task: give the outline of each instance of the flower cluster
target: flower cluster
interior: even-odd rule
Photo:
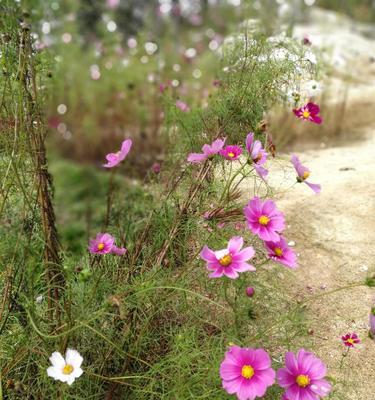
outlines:
[[[272,368],[271,358],[264,349],[244,348],[232,345],[226,353],[220,368],[220,373],[223,388],[230,394],[236,394],[238,400],[251,400],[264,396],[268,388],[274,384],[277,378],[278,385],[285,390],[282,399],[287,400],[317,400],[328,395],[331,390],[331,386],[325,378],[326,368],[322,361],[313,354],[302,349],[296,354],[288,352],[285,357],[285,366],[276,373]],[[278,209],[274,201],[254,196],[243,209],[248,229],[262,241],[267,253],[268,258],[288,268],[293,269],[297,267],[297,255],[289,246],[283,235],[286,226],[284,214]],[[240,273],[257,270],[249,261],[256,255],[253,246],[244,247],[244,237],[236,236],[230,239],[225,249],[213,250],[205,245],[199,255],[206,263],[206,268],[210,273],[208,278],[219,278],[226,277],[232,279],[238,278]],[[205,144],[202,149],[202,153],[190,153],[187,160],[192,163],[202,162],[219,155],[230,161],[238,160],[243,152],[242,147],[235,145],[228,145],[224,148],[225,140],[217,139],[211,145]],[[267,160],[268,153],[259,140],[255,140],[254,132],[249,132],[246,137],[245,146],[248,157],[246,165],[250,165],[261,179],[265,180],[269,172],[264,166]],[[309,169],[302,164],[297,156],[293,154],[291,160],[297,174],[297,182],[304,183],[310,187],[315,193],[319,193],[321,189],[320,185],[307,181],[310,175]],[[294,110],[297,116],[321,124],[321,119],[317,115],[320,108],[310,103],[298,110]],[[251,298],[255,292],[254,287],[246,287],[246,295]],[[346,343],[356,343],[355,338],[352,334],[350,337],[345,337]],[[207,218],[209,213],[204,213]]]
[[[236,394],[238,400],[252,400],[264,396],[268,388],[276,382],[285,390],[282,399],[287,400],[317,400],[327,396],[331,390],[331,384],[325,379],[326,373],[326,368],[322,361],[313,354],[302,349],[296,354],[289,352],[285,354],[285,367],[279,369],[276,373],[272,367],[271,358],[264,349],[242,348],[238,346],[231,346],[225,354],[225,357],[220,366],[220,373],[223,388],[230,394]]]

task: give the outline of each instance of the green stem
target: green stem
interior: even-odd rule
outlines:
[[[340,363],[339,371],[340,370],[341,372],[345,358],[348,356],[350,349],[350,347],[348,347],[346,351],[346,352],[343,353],[342,356]]]
[[[235,296],[235,298],[234,302],[231,301],[229,297],[228,290],[228,282],[229,282],[227,278],[224,278],[223,282],[224,296],[225,299],[227,303],[231,308],[233,312],[234,322],[236,334],[236,336],[239,336],[239,323],[237,311],[236,303],[237,296]]]
[[[230,190],[230,188],[232,184],[238,175],[242,173],[242,172],[245,168],[247,164],[245,163],[246,164],[241,164],[241,168],[239,168],[231,178],[230,178],[225,186],[222,194],[219,201],[219,205],[223,200],[224,202],[225,197],[228,197]],[[232,164],[230,164],[230,172],[229,176],[231,176],[232,168]]]

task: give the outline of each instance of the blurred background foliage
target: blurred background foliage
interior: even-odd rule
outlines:
[[[47,103],[48,124],[51,130],[51,147],[61,156],[80,162],[87,162],[99,165],[106,153],[112,151],[124,137],[132,137],[137,144],[137,153],[129,155],[134,166],[132,173],[141,178],[155,162],[164,161],[166,144],[161,131],[165,116],[166,96],[171,103],[180,100],[191,108],[205,106],[219,84],[218,77],[223,66],[220,60],[220,49],[225,37],[238,30],[238,26],[245,20],[258,18],[265,33],[275,35],[285,30],[291,32],[294,23],[307,17],[309,6],[314,4],[338,10],[368,21],[374,18],[374,1],[296,0],[85,0],[46,1],[29,0],[22,3],[25,9],[32,10],[31,16],[36,48],[41,51],[47,49],[50,59],[50,69],[44,72],[48,78],[46,84],[50,98]]]

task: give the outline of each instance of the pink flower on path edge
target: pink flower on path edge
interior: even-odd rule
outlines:
[[[277,377],[278,383],[282,388],[286,389],[285,394],[285,398],[289,400],[317,400],[328,395],[331,390],[331,385],[325,378],[327,370],[323,362],[312,353],[308,352],[301,348],[296,355],[291,352],[287,352],[285,358],[285,368],[282,368],[277,371]]]
[[[265,180],[265,179],[268,174],[268,170],[262,166],[266,162],[268,154],[263,148],[262,143],[258,140],[254,140],[254,133],[250,132],[246,138],[246,148],[249,153],[252,160],[254,164],[254,168],[260,177]]]
[[[278,210],[275,204],[272,200],[266,200],[263,202],[257,197],[253,197],[244,209],[244,213],[248,224],[248,228],[261,239],[265,241],[271,241],[278,242],[280,238],[279,232],[283,231],[285,227],[285,221],[283,213]]]
[[[237,160],[242,153],[242,148],[236,145],[229,145],[220,151],[220,155],[221,155],[228,160],[234,161]]]
[[[305,105],[297,109],[293,109],[294,114],[299,118],[301,119],[310,121],[316,124],[320,124],[322,123],[322,119],[318,115],[320,112],[320,108],[317,104],[309,102]]]
[[[221,151],[224,146],[225,142],[226,139],[215,139],[217,140],[213,141],[211,145],[205,144],[203,145],[202,149],[203,153],[190,153],[188,156],[187,160],[192,163],[199,163],[204,161],[210,157],[211,157],[217,154]]]
[[[228,394],[236,394],[238,400],[253,400],[258,397],[264,397],[268,387],[273,385],[275,381],[275,372],[271,366],[271,359],[267,352],[263,349],[243,348],[236,346],[231,346],[225,354],[225,357],[220,366],[220,376],[222,380],[222,385]]]
[[[125,159],[130,150],[132,146],[132,141],[131,139],[127,139],[122,142],[121,150],[116,153],[111,153],[107,154],[106,159],[107,159],[107,163],[102,165],[106,168],[112,168],[116,166],[122,161]]]
[[[268,252],[268,255],[272,260],[285,266],[293,269],[297,267],[297,257],[295,253],[288,245],[284,238],[280,237],[280,241],[276,242],[265,241],[264,244]]]
[[[355,347],[355,345],[360,343],[360,340],[357,334],[355,333],[347,333],[347,334],[342,336],[342,341],[345,346],[350,348],[351,347]]]
[[[369,321],[370,329],[369,334],[372,339],[375,339],[375,306],[371,308],[369,317]]]
[[[205,245],[200,254],[201,258],[207,262],[207,270],[212,271],[209,277],[212,278],[219,278],[223,276],[226,276],[231,279],[235,279],[239,277],[239,272],[254,271],[257,269],[252,265],[247,263],[248,260],[252,258],[255,254],[253,247],[247,247],[241,250],[243,243],[243,238],[238,236],[237,237],[233,237],[229,240],[227,248],[222,250],[214,251],[206,246]]]
[[[95,239],[91,239],[89,243],[89,249],[90,253],[95,254],[106,254],[110,253],[115,254],[120,256],[126,253],[126,248],[119,248],[114,244],[115,240],[114,237],[107,233],[98,233]]]
[[[320,193],[322,187],[318,184],[314,184],[306,181],[306,180],[310,175],[310,171],[307,167],[303,166],[301,162],[298,157],[294,154],[293,154],[290,160],[294,167],[297,173],[297,181],[301,183],[302,182],[309,186],[316,194]]]

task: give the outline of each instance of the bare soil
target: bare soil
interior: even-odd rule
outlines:
[[[316,353],[327,363],[329,374],[335,381],[335,392],[332,398],[343,400],[375,400],[375,341],[368,337],[368,320],[370,307],[375,301],[375,289],[364,285],[349,288],[330,293],[334,290],[363,283],[367,276],[375,275],[375,128],[366,130],[363,141],[340,147],[308,151],[298,154],[305,165],[311,169],[311,182],[322,184],[322,193],[316,196],[305,184],[297,184],[278,198],[278,207],[284,211],[289,224],[286,234],[289,240],[295,241],[296,249],[299,253],[299,269],[295,271],[295,286],[286,288],[293,294],[306,298],[318,296],[309,303],[307,314],[311,322],[311,327]],[[357,332],[362,342],[357,348],[351,349],[340,370],[340,362],[344,348],[340,341],[340,336],[348,332]],[[288,169],[276,175],[275,180],[282,178],[289,181],[294,172]]]

